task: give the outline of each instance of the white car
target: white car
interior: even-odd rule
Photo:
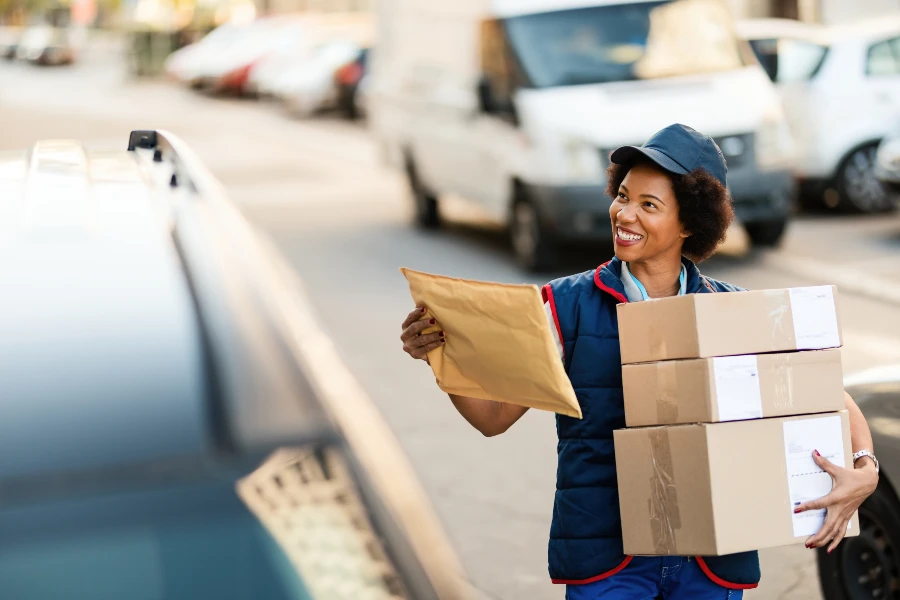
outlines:
[[[336,106],[338,99],[334,77],[338,69],[357,59],[362,49],[359,45],[353,42],[340,40],[324,44],[315,50],[308,59],[299,62],[281,76],[276,83],[275,93],[283,102],[290,113],[299,117],[307,117],[318,111]]]
[[[881,185],[874,172],[876,149],[900,114],[900,16],[853,24],[829,27],[809,26],[772,20],[738,22],[737,27],[740,36],[749,41],[760,61],[778,88],[797,144],[795,172],[802,185],[805,200],[857,212],[879,212],[894,208],[893,195]]]
[[[244,27],[227,23],[218,27],[197,42],[189,45],[174,52],[166,59],[164,68],[168,76],[175,80],[193,84],[203,69],[205,64],[219,53],[223,52],[235,42]]]

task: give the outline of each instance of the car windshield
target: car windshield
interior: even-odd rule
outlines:
[[[5,541],[0,549],[0,585],[4,598],[23,600],[55,600],[75,597],[96,600],[244,600],[252,597],[269,600],[311,600],[311,596],[282,550],[251,512],[238,499],[230,483],[210,488],[192,488],[124,495],[110,498],[0,511],[0,530]]]
[[[735,69],[744,66],[739,46],[733,31],[728,10],[719,0],[670,0],[629,3],[533,14],[506,19],[505,24],[510,44],[531,85],[538,88],[571,85],[661,78]]]
[[[808,81],[814,77],[823,63],[828,51],[827,46],[801,40],[769,38],[765,39],[750,40],[750,44],[760,63],[773,82],[782,83],[787,83]]]

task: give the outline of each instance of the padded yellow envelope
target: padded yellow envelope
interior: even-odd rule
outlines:
[[[503,284],[465,280],[433,275],[402,268],[402,272],[408,280],[412,297],[416,304],[426,306],[429,312],[424,318],[435,318],[446,334],[446,344],[429,353],[428,357],[439,387],[447,393],[511,403],[580,418],[582,414],[575,393],[562,364],[550,329],[540,292],[536,286]]]

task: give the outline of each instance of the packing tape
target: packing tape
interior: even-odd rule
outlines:
[[[657,371],[658,393],[656,404],[658,423],[666,424],[678,422],[678,381],[675,361],[666,361],[656,364]]]
[[[674,477],[673,464],[669,440],[668,431],[664,426],[649,432],[650,447],[653,472],[651,479],[651,492],[649,502],[650,523],[656,555],[672,555],[675,550],[675,531],[681,527],[680,514]]]
[[[772,330],[769,351],[777,351],[776,341],[787,337],[793,339],[794,337],[793,319],[787,319],[790,312],[790,299],[783,290],[766,290],[764,293],[766,300],[766,305],[767,315],[772,322]]]
[[[654,323],[654,326],[650,327],[649,332],[649,345],[652,356],[652,360],[664,360],[667,356],[667,351],[666,332],[665,327],[658,323]]]
[[[790,364],[790,359],[788,355],[770,355],[765,359],[772,361],[772,371],[775,383],[774,392],[774,405],[777,410],[784,411],[789,415],[794,406],[793,399],[793,369]]]

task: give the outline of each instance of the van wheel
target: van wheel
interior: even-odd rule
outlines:
[[[533,272],[539,272],[549,270],[556,265],[558,252],[556,243],[552,236],[543,225],[539,214],[533,203],[526,198],[522,198],[514,203],[510,220],[510,236],[513,249],[518,263],[524,268]]]
[[[411,193],[414,202],[415,214],[415,221],[418,226],[427,229],[434,229],[440,226],[440,218],[437,197],[424,186],[419,177],[414,163],[411,158],[407,158],[406,163],[406,170]]]
[[[754,246],[771,247],[777,247],[783,238],[788,222],[786,218],[784,219],[758,222],[745,224],[745,228],[750,239]]]
[[[886,481],[882,478],[876,490],[859,508],[860,532],[859,536],[845,538],[830,556],[824,548],[817,551],[817,559],[820,582],[825,600],[866,600],[877,598],[885,600],[900,599],[900,505]]]
[[[895,208],[894,199],[884,185],[877,179],[875,172],[877,145],[872,144],[856,150],[846,158],[839,169],[836,182],[839,194],[839,206],[849,212],[862,213],[871,213],[886,212]]]

